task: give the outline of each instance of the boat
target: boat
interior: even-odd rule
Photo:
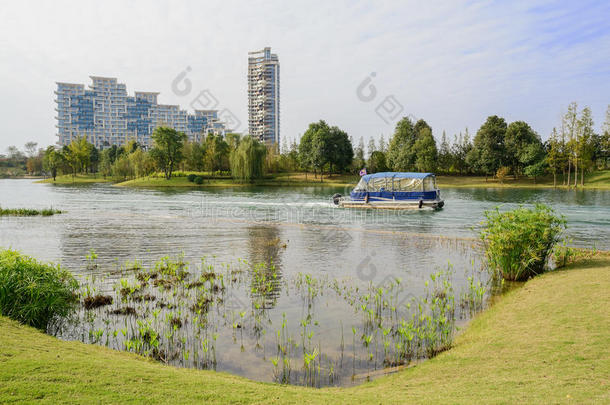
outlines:
[[[427,207],[440,210],[444,205],[440,191],[436,185],[436,176],[432,173],[400,172],[382,172],[363,175],[357,185],[351,192],[349,197],[336,194],[332,197],[334,204],[344,208],[368,208],[391,209],[420,209]]]

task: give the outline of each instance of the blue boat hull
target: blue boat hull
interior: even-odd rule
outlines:
[[[412,202],[418,203],[421,200],[439,200],[439,193],[435,190],[433,191],[425,191],[403,192],[398,191],[394,192],[390,191],[370,192],[353,191],[349,194],[352,201],[366,200],[368,194],[368,201],[383,201]]]

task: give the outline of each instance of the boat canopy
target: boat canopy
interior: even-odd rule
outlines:
[[[431,173],[401,172],[381,172],[362,176],[358,184],[354,189],[355,192],[362,191],[370,192],[387,191],[429,191],[436,190],[435,175]]]

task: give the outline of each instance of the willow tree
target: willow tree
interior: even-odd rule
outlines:
[[[250,181],[262,177],[264,173],[264,166],[267,150],[264,144],[255,139],[250,136],[245,136],[239,143],[236,149],[232,151],[230,158],[231,170],[233,178],[242,181]]]

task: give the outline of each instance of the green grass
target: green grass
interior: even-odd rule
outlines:
[[[357,403],[608,403],[610,399],[609,381],[610,369],[610,257],[606,256],[537,277],[495,301],[493,306],[476,317],[456,340],[453,348],[433,359],[402,371],[354,388],[318,389],[259,383],[227,374],[169,367],[126,353],[112,351],[102,347],[61,341],[5,318],[0,318],[0,402],[33,401],[83,403],[113,403],[136,402],[159,403]]]
[[[111,178],[105,178],[99,174],[78,174],[74,176],[70,175],[63,175],[57,176],[55,180],[51,177],[43,180],[37,181],[36,183],[66,184],[84,184],[95,183],[112,182]]]
[[[280,186],[284,187],[299,186],[339,186],[354,185],[359,181],[359,176],[341,174],[325,175],[321,183],[319,176],[315,179],[312,172],[306,175],[303,173],[281,173],[267,176],[263,179],[257,180],[251,183],[245,183],[234,180],[228,176],[216,177],[218,176],[212,176],[208,173],[192,172],[181,172],[179,176],[174,176],[169,180],[157,175],[120,182],[115,185],[119,186],[132,187],[193,187],[197,188],[216,187],[269,186]],[[189,182],[186,176],[191,173],[202,176],[205,179],[201,185],[194,182]]]
[[[67,271],[61,269],[59,265],[54,265],[41,262],[12,250],[0,250],[0,315],[7,316],[23,323],[43,330],[47,329],[48,324],[53,318],[66,316],[72,312],[78,301],[76,294],[78,283],[74,277]]]
[[[60,210],[56,210],[51,208],[41,209],[43,210],[20,208],[13,208],[9,209],[9,208],[4,209],[0,206],[0,216],[36,216],[40,215],[45,216],[51,216],[55,214],[59,214],[63,212]]]
[[[437,182],[440,188],[447,187],[472,188],[484,188],[488,187],[507,188],[553,188],[553,180],[552,176],[547,176],[536,180],[523,177],[516,180],[510,176],[502,182],[490,177],[486,179],[484,176],[456,176],[438,175]],[[585,189],[610,189],[610,170],[604,170],[585,175]],[[564,189],[567,187],[561,185],[562,183],[561,176],[557,176],[557,187]],[[581,188],[579,179],[578,188]],[[573,183],[573,177],[571,181]]]
[[[318,175],[315,179],[313,173],[280,173],[269,175],[265,178],[251,183],[242,183],[234,180],[229,176],[215,176],[205,172],[177,172],[178,176],[166,181],[161,174],[124,181],[116,181],[110,177],[104,179],[100,174],[79,174],[74,177],[70,175],[58,176],[55,182],[52,178],[38,181],[38,183],[73,184],[108,182],[115,182],[117,186],[136,187],[193,187],[197,188],[214,187],[237,187],[253,185],[290,187],[295,186],[333,186],[342,187],[355,185],[359,180],[359,176],[348,174],[341,174],[325,175],[321,183]],[[532,179],[522,177],[516,180],[511,177],[505,179],[502,184],[496,179],[477,176],[439,175],[436,180],[440,188],[454,187],[463,188],[553,188],[553,182],[552,177],[539,178],[536,182]],[[610,189],[610,170],[605,170],[586,175],[584,189]],[[191,173],[201,175],[205,180],[201,185],[188,181],[186,175]],[[558,176],[558,188],[566,188],[561,185],[561,180]]]
[[[334,175],[325,175],[321,183],[319,176],[315,179],[312,173],[279,173],[267,176],[266,178],[249,183],[239,183],[228,176],[216,177],[209,173],[193,172],[178,172],[182,175],[175,176],[168,180],[159,175],[135,179],[117,183],[118,186],[135,187],[193,187],[197,188],[214,187],[236,187],[252,185],[289,187],[294,186],[334,186],[338,187],[353,186],[359,181],[359,176],[348,174]],[[552,177],[539,178],[535,183],[533,179],[523,178],[516,180],[511,177],[507,178],[501,183],[496,179],[490,177],[486,180],[485,176],[453,176],[439,175],[436,180],[440,188],[456,187],[461,188],[553,188],[553,182]],[[584,189],[610,189],[610,170],[592,173],[586,176]],[[204,182],[200,185],[193,182],[189,182],[186,176],[191,173],[204,177]],[[558,188],[566,188],[561,186],[561,179],[558,177]]]

